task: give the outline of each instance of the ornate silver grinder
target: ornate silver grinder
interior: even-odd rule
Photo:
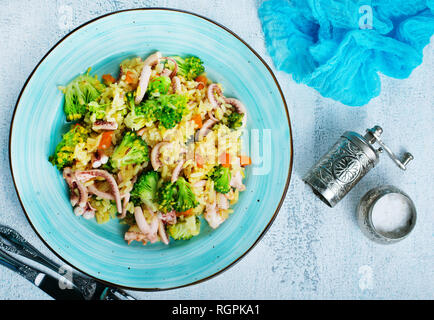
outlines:
[[[390,157],[402,170],[406,170],[406,165],[414,158],[410,153],[406,152],[400,161],[389,148],[381,141],[380,137],[383,131],[379,125],[366,130],[366,134],[363,136],[355,132],[349,131],[345,132],[335,144],[308,172],[302,179],[311,187],[314,193],[324,202],[331,207],[335,206],[358,182],[363,177],[379,162],[379,153],[385,151]],[[381,146],[376,150],[372,144],[377,143]]]

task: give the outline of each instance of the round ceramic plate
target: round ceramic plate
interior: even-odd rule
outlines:
[[[10,159],[13,178],[22,206],[33,228],[41,238],[61,259],[83,272],[104,282],[132,289],[154,290],[176,288],[205,280],[223,271],[240,259],[256,244],[271,224],[281,206],[289,183],[292,165],[292,140],[288,111],[280,88],[271,70],[255,51],[231,31],[208,19],[191,13],[165,9],[138,9],[112,13],[93,20],[77,28],[53,47],[32,72],[19,97],[12,122],[10,141]],[[254,165],[247,167],[245,183],[248,190],[242,193],[232,215],[215,231],[203,222],[200,235],[188,241],[173,241],[167,246],[160,243],[144,246],[139,243],[128,244],[122,239],[126,227],[114,219],[108,223],[100,225],[93,221],[74,216],[69,200],[67,188],[60,173],[47,159],[68,128],[63,111],[63,94],[57,89],[92,66],[92,74],[117,73],[120,61],[135,56],[145,57],[156,50],[162,51],[164,55],[196,55],[203,59],[208,77],[224,86],[226,96],[239,98],[248,107],[248,123],[246,136],[250,136],[250,141],[260,149],[253,156]]]

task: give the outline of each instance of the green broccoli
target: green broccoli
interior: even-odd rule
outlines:
[[[177,188],[176,203],[175,201],[174,206],[175,211],[180,212],[184,212],[190,209],[194,208],[199,204],[196,200],[195,195],[191,189],[190,185],[183,177],[179,177],[175,183],[175,184]]]
[[[147,122],[154,121],[159,121],[160,125],[167,129],[170,129],[174,127],[181,121],[183,116],[187,110],[187,103],[188,99],[185,95],[171,94],[163,94],[152,99],[149,99],[139,105],[134,107],[132,111],[126,116],[125,122],[127,126],[134,129],[138,127],[143,127]]]
[[[173,210],[173,206],[175,202],[175,197],[177,192],[176,188],[173,183],[167,181],[162,183],[162,185],[158,188],[157,195],[157,203],[158,201],[160,211],[165,212],[165,213],[170,211]]]
[[[104,118],[106,114],[106,106],[108,105],[101,105],[97,102],[95,101],[93,101],[88,104],[88,110],[90,114],[90,118],[92,122],[96,122],[94,121],[99,120],[104,119]]]
[[[171,79],[168,77],[164,76],[160,76],[151,80],[148,86],[148,94],[151,96],[158,96],[162,94],[167,94],[171,84]]]
[[[231,188],[230,186],[231,176],[230,168],[228,167],[224,167],[221,165],[215,167],[212,173],[211,173],[209,177],[214,181],[214,188],[216,191],[224,194],[229,192]]]
[[[201,224],[199,218],[193,215],[191,215],[177,222],[176,224],[168,226],[168,233],[173,239],[178,240],[187,240],[193,237],[193,236],[197,236],[200,232],[200,226]]]
[[[236,129],[241,128],[244,115],[245,114],[234,112],[231,113],[231,114],[226,117],[226,124],[229,128]]]
[[[157,202],[159,203],[161,211],[166,212],[173,210],[181,213],[193,208],[194,208],[199,204],[193,192],[192,192],[190,184],[182,177],[179,177],[175,183],[168,182],[164,182],[157,192]]]
[[[127,100],[127,104],[130,111],[124,120],[125,125],[129,128],[133,130],[137,131],[143,127],[144,127],[147,122],[153,121],[157,120],[155,116],[159,107],[158,103],[154,100],[148,100],[136,106],[134,101],[135,97],[133,92],[129,92],[126,94]]]
[[[156,115],[157,120],[159,121],[161,125],[167,129],[170,129],[174,127],[181,121],[183,116],[187,109],[187,97],[183,95],[173,94],[168,95],[161,95],[158,99],[160,106]]]
[[[100,95],[105,87],[97,78],[93,77],[87,73],[77,77],[68,84],[63,90],[65,97],[64,111],[66,115],[68,121],[72,121],[81,119],[85,114],[87,110],[87,105],[91,102],[96,100]]]
[[[131,192],[131,200],[137,207],[140,203],[144,203],[148,208],[155,212],[158,209],[155,203],[156,199],[157,187],[159,179],[159,173],[156,171],[151,171],[142,174],[135,183],[133,188]]]
[[[88,130],[83,127],[79,125],[75,125],[68,132],[64,134],[60,143],[56,147],[54,154],[49,158],[50,162],[54,165],[60,170],[67,166],[72,164],[74,159],[74,154],[75,146],[79,143],[86,142],[88,135]]]
[[[124,136],[121,142],[115,149],[110,159],[111,164],[113,168],[117,169],[121,167],[129,164],[133,164],[142,163],[149,160],[148,152],[148,147],[146,143],[139,137],[133,132],[127,132]]]
[[[184,77],[188,80],[192,80],[194,79],[201,74],[204,73],[205,69],[203,65],[203,61],[199,58],[194,56],[189,56],[184,59],[178,56],[174,56],[176,57],[171,57],[177,62],[178,66],[178,74],[179,74]]]

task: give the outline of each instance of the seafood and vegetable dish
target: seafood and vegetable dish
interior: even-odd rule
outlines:
[[[246,107],[241,101],[224,95],[222,86],[208,79],[202,59],[195,56],[163,56],[161,52],[156,52],[145,58],[137,57],[121,61],[118,75],[104,74],[100,79],[88,71],[78,76],[60,90],[64,93],[64,111],[71,128],[63,136],[49,160],[61,171],[69,189],[70,200],[75,215],[102,223],[116,218],[130,227],[123,236],[127,242],[137,241],[146,244],[160,241],[168,245],[171,238],[175,240],[186,240],[199,235],[203,219],[212,228],[218,228],[234,211],[230,208],[238,201],[239,193],[244,191],[245,167],[251,164],[250,156],[242,153],[241,138],[247,119]]]

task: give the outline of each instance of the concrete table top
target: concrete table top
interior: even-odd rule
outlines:
[[[272,66],[287,99],[292,123],[295,155],[292,180],[283,206],[273,225],[260,243],[242,260],[223,274],[200,284],[176,290],[159,292],[132,292],[137,298],[146,299],[411,299],[434,299],[434,217],[432,213],[434,169],[433,153],[434,87],[434,41],[425,48],[423,64],[414,70],[409,79],[399,80],[382,76],[382,93],[365,107],[348,107],[332,100],[321,97],[314,89],[294,83],[289,75],[275,70],[265,49],[263,36],[257,14],[260,0],[211,0],[120,0],[114,1],[56,0],[24,1],[2,0],[0,4],[0,197],[0,223],[14,227],[39,249],[54,259],[58,260],[43,244],[32,230],[19,204],[10,174],[8,148],[11,117],[18,95],[29,74],[44,55],[60,38],[79,25],[103,14],[118,10],[139,7],[169,7],[193,11],[221,23],[236,33],[250,45]],[[406,172],[400,171],[385,154],[378,165],[332,210],[317,199],[301,178],[310,167],[347,129],[361,133],[376,124],[384,128],[384,139],[394,151],[400,152],[408,149],[415,157]],[[392,184],[408,193],[418,209],[418,223],[408,238],[396,244],[387,246],[373,243],[363,235],[357,225],[355,211],[357,203],[366,191],[381,184]],[[0,266],[0,299],[52,299],[47,295],[5,267]]]

